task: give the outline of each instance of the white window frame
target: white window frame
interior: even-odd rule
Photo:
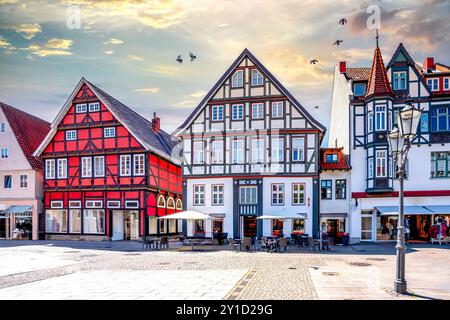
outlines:
[[[90,102],[88,106],[89,112],[96,112],[100,111],[100,102]]]
[[[105,127],[104,130],[104,138],[111,138],[116,136],[116,128],[114,127]]]
[[[240,186],[239,189],[239,204],[244,205],[254,205],[258,203],[258,190],[257,186],[252,185],[254,186]],[[253,196],[253,189],[254,191],[254,199]],[[242,190],[246,190],[243,193]]]
[[[251,85],[254,86],[262,86],[263,84],[264,78],[261,72],[258,72],[260,71],[256,69],[252,69],[251,72]]]
[[[294,162],[300,162],[305,161],[305,137],[292,137],[292,144],[291,148],[292,160]],[[297,141],[295,140],[303,141],[303,143],[298,147],[294,147],[294,141]],[[300,159],[296,159],[294,156],[294,151],[297,150],[297,154],[301,155]]]
[[[222,164],[224,159],[223,155],[224,155],[223,151],[224,141],[222,140],[216,140],[211,143],[211,163],[214,164]]]
[[[105,157],[103,156],[95,156],[93,160],[94,173],[94,177],[104,177],[105,175]],[[97,160],[98,160],[101,159],[101,167],[97,167]],[[100,168],[100,171],[96,170]]]
[[[376,158],[375,175],[377,178],[380,177],[387,177],[388,165],[387,160],[388,162],[387,155],[387,150],[376,150],[375,152]],[[384,173],[382,173],[381,174],[382,170],[380,170],[380,175],[378,172],[378,168],[382,168],[384,169]],[[378,156],[382,154],[384,154],[384,156]]]
[[[108,200],[107,203],[107,208],[118,208],[122,207],[120,205],[120,200]]]
[[[272,183],[271,186],[271,205],[274,206],[284,206],[285,202],[285,188],[284,183]]]
[[[86,200],[85,204],[85,208],[96,209],[103,208],[103,201],[101,200]]]
[[[260,163],[264,162],[264,139],[262,138],[256,138],[251,140],[252,151],[251,154],[252,155],[251,159],[252,163]],[[256,148],[256,146],[259,146],[259,148]]]
[[[211,195],[212,193],[211,202],[212,202],[211,205],[214,206],[223,206],[224,204],[224,185],[222,184],[213,184],[211,187]]]
[[[292,205],[297,206],[301,205],[305,205],[306,193],[306,184],[304,183],[292,183]],[[294,194],[297,194],[298,203],[294,201],[296,200],[295,199]],[[303,195],[303,201],[300,201],[301,197],[302,193]]]
[[[120,176],[131,176],[132,168],[132,162],[131,155],[120,155],[119,167],[120,171],[119,169]]]
[[[373,178],[374,176],[374,159],[373,157],[368,160],[368,178]]]
[[[157,199],[157,207],[162,208],[166,208],[166,200],[164,196],[163,195],[159,195]],[[160,203],[162,199],[163,203],[161,205]]]
[[[273,101],[271,104],[271,114],[272,118],[283,118],[284,114],[284,102],[282,101]]]
[[[137,200],[126,200],[125,203],[125,208],[130,209],[139,209],[139,201]]]
[[[427,83],[431,91],[439,91],[439,78],[429,78],[428,80],[427,78]]]
[[[193,205],[196,206],[204,206],[205,204],[205,185],[197,184],[198,185],[193,185]]]
[[[240,164],[244,163],[244,140],[242,139],[237,139],[232,141],[232,163],[235,164]],[[240,146],[239,148],[237,147]]]
[[[64,204],[63,206],[63,201],[51,201],[50,204],[50,208],[56,208],[58,209],[63,208]]]
[[[231,82],[232,86],[232,88],[239,88],[243,87],[243,70],[237,70],[232,76]]]
[[[28,188],[28,175],[26,174],[20,174],[19,177],[19,187],[22,188]]]
[[[84,178],[92,177],[92,157],[82,157],[81,160],[81,177]]]
[[[233,104],[232,107],[232,120],[243,120],[244,118],[245,109],[244,108],[244,104]],[[235,111],[236,109],[236,113],[235,115]]]
[[[368,106],[367,120],[367,124],[368,132],[369,133],[373,132],[374,126],[373,108],[372,106]]]
[[[69,201],[69,208],[81,208],[81,201],[77,201],[71,200],[73,201]]]
[[[83,104],[77,104],[75,105],[75,109],[76,113],[86,113],[87,111],[87,104],[85,103],[81,103]]]
[[[58,158],[57,161],[57,178],[60,179],[66,179],[67,177],[67,158]]]
[[[8,148],[1,148],[1,159],[8,159],[9,157],[9,152]]]
[[[168,209],[175,209],[175,202],[174,198],[170,196],[170,197],[167,198],[167,205],[166,205]]]
[[[0,122],[0,133],[4,133],[6,130],[6,123],[2,122],[1,124]]]
[[[176,202],[176,210],[183,210],[183,204],[181,199],[177,199]]]
[[[133,172],[134,176],[144,176],[145,174],[145,155],[143,154],[137,154],[133,155]]]
[[[387,129],[386,125],[387,121],[387,117],[386,119],[387,113],[387,106],[385,105],[376,105],[375,108],[375,131],[386,131]],[[379,124],[378,119],[380,119],[380,123]]]
[[[392,83],[393,90],[406,90],[407,88],[407,72],[405,71],[394,71],[393,74],[393,80],[392,78],[393,85]],[[404,87],[401,87],[401,83],[402,75],[404,76]],[[397,78],[396,76],[397,74]]]
[[[224,117],[224,105],[212,105],[211,108],[211,121],[214,122],[218,122],[223,121]]]
[[[65,132],[65,140],[68,141],[73,141],[77,139],[77,131],[75,130],[69,130]]]
[[[45,175],[46,179],[55,179],[56,172],[55,163],[55,159],[46,159],[45,162]]]
[[[279,163],[284,161],[284,138],[279,137],[277,138],[272,138],[271,143],[271,161]]]
[[[444,88],[442,89],[446,90],[450,90],[450,77],[447,77],[443,78],[443,86]],[[446,83],[446,79],[447,81],[447,86]]]
[[[193,141],[193,164],[204,164],[205,162],[205,145],[204,141]],[[201,150],[200,151],[199,146],[201,146]]]
[[[264,119],[264,103],[252,103],[252,119]]]

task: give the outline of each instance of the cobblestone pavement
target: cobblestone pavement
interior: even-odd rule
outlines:
[[[295,249],[286,253],[247,252],[231,251],[226,247],[201,247],[193,252],[177,247],[162,251],[140,251],[140,245],[134,242],[114,242],[41,241],[37,242],[0,241],[0,298],[19,299],[35,298],[48,299],[255,299],[395,299],[441,298],[450,299],[450,253],[449,246],[418,245],[409,247],[407,254],[407,272],[409,288],[415,295],[398,297],[389,292],[394,279],[395,249],[393,244],[344,247],[333,247],[331,252],[318,253]]]

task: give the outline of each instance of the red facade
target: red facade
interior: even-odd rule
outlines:
[[[113,239],[113,233],[121,228],[113,225],[115,211],[128,216],[129,212],[133,213],[134,221],[138,220],[139,236],[157,233],[164,234],[169,232],[169,227],[158,224],[157,230],[149,229],[149,217],[163,216],[181,210],[182,181],[180,164],[170,160],[170,155],[164,156],[141,143],[146,137],[140,137],[130,131],[125,124],[131,125],[138,115],[118,102],[114,113],[108,102],[97,92],[106,93],[82,79],[77,92],[69,105],[65,105],[65,114],[58,118],[49,136],[42,146],[41,156],[44,161],[44,179],[46,218],[46,235],[94,235],[109,239]],[[144,119],[139,119],[140,130],[147,134],[143,129],[152,131],[151,123]],[[158,207],[157,200],[163,196],[163,200]],[[148,128],[141,128],[143,123],[149,123]],[[117,118],[114,114],[118,114],[119,105],[121,118]],[[78,214],[80,223],[72,216]],[[89,223],[94,224],[94,234]],[[69,224],[77,223],[76,229]],[[162,132],[151,132],[156,136]],[[123,119],[129,115],[134,118]],[[91,219],[88,223],[82,219]],[[121,223],[119,218],[115,223]]]

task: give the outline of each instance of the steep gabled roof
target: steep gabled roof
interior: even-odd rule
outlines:
[[[393,94],[391,89],[382,57],[380,49],[377,44],[374,54],[371,71],[367,88],[365,98],[376,96],[392,96]]]
[[[328,170],[342,170],[346,171],[351,169],[351,167],[348,162],[347,158],[343,152],[343,148],[339,148],[321,148],[320,151],[320,169],[321,171]],[[329,154],[337,154],[337,162],[329,163],[331,162],[326,162],[326,155]]]
[[[356,81],[365,81],[369,80],[371,71],[371,68],[365,67],[354,67],[350,68],[347,68],[346,71],[347,78]]]
[[[181,163],[180,159],[174,155],[172,155],[172,151],[177,143],[176,139],[172,140],[171,135],[161,129],[157,134],[152,129],[151,122],[146,119],[113,97],[104,91],[83,78],[79,82],[64,106],[56,117],[51,126],[52,130],[36,152],[36,156],[40,156],[43,151],[55,134],[58,126],[72,105],[72,101],[77,93],[85,83],[108,109],[118,121],[120,121],[135,138],[141,143],[143,147],[177,164]]]
[[[47,122],[41,119],[4,103],[0,102],[0,107],[5,115],[10,126],[17,140],[20,147],[31,166],[35,170],[42,171],[43,169],[42,161],[34,157],[33,154],[36,149],[44,139],[50,130],[50,123]]]
[[[271,80],[280,92],[287,96],[293,105],[297,107],[314,126],[321,131],[325,131],[326,129],[323,125],[313,118],[309,113],[288,91],[250,51],[246,47],[232,64],[207,94],[193,111],[186,119],[183,123],[174,133],[176,135],[180,134],[184,130],[189,126],[206,104],[213,96],[220,87],[231,74],[234,70],[246,56]]]

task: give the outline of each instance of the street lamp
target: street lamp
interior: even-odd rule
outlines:
[[[399,185],[399,217],[397,227],[397,243],[396,248],[397,252],[396,257],[396,278],[394,284],[394,291],[397,293],[403,294],[407,292],[407,283],[405,277],[405,256],[404,225],[404,197],[403,190],[405,171],[405,165],[408,152],[411,146],[411,143],[415,136],[420,119],[422,110],[415,108],[410,101],[407,101],[405,106],[399,113],[397,122],[399,127],[396,127],[389,133],[388,138],[393,157],[397,165],[397,170]]]

